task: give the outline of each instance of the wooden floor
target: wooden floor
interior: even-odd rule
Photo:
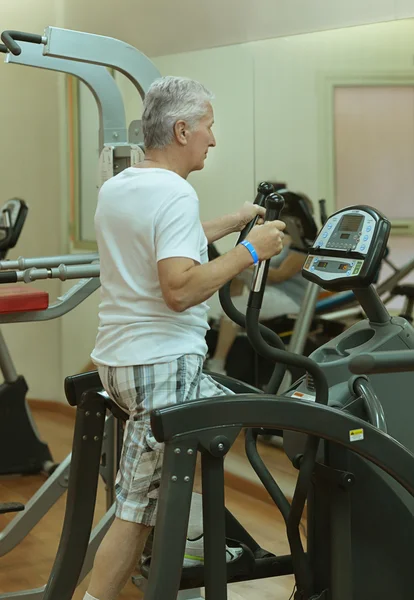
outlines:
[[[263,547],[277,554],[287,554],[288,548],[284,525],[278,512],[266,494],[257,494],[257,478],[243,455],[242,440],[238,440],[226,460],[226,505]],[[40,587],[47,582],[59,540],[65,508],[65,496],[59,501],[16,549],[0,559],[0,594]],[[34,415],[41,437],[48,442],[55,460],[60,461],[71,451],[73,424],[72,416],[43,409],[34,409]],[[230,585],[228,597],[232,600],[288,600],[293,590],[292,576]],[[0,501],[27,501],[44,481],[40,475],[14,478],[0,479]],[[290,495],[295,477],[295,473],[281,450],[267,445],[262,447],[262,453],[270,470],[277,478],[285,492]],[[132,583],[128,583],[120,597],[123,600],[140,599],[142,595]],[[105,513],[105,496],[103,487],[100,483],[96,513],[96,521]],[[73,600],[82,600],[88,581],[88,577],[78,588]],[[0,531],[12,517],[5,515],[0,517]]]

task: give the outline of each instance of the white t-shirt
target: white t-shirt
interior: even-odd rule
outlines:
[[[134,168],[130,167],[106,182],[100,190],[95,218],[95,227],[100,259],[101,299],[99,310],[99,325],[95,348],[90,356],[97,365],[124,366],[169,362],[185,354],[196,354],[204,356],[207,350],[205,335],[208,328],[207,318],[208,304],[202,303],[179,313],[169,309],[163,298],[158,277],[157,262],[163,259],[174,257],[186,257],[203,264],[208,261],[207,240],[200,221],[198,197],[193,187],[176,173],[163,169]]]

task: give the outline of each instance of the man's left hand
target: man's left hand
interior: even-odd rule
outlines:
[[[253,219],[257,216],[259,217],[257,224],[263,223],[263,218],[266,212],[265,208],[253,203],[246,201],[236,214],[236,231],[240,231]]]

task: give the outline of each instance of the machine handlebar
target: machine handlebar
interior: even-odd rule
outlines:
[[[253,204],[257,204],[260,206],[265,206],[265,202],[267,197],[273,192],[274,192],[274,188],[272,184],[267,182],[263,182],[259,184],[256,197]],[[240,233],[237,244],[241,243],[247,236],[251,230],[256,224],[258,220],[258,216],[257,216],[246,225]]]
[[[16,283],[18,280],[17,272],[15,271],[10,271],[6,272],[0,273],[0,284],[12,283]]]
[[[8,51],[14,55],[18,57],[21,53],[21,48],[17,42],[20,41],[38,44],[44,43],[44,39],[41,35],[11,30],[7,30],[1,33],[1,38],[5,45],[6,51]],[[5,50],[0,50],[3,52]]]
[[[361,354],[355,357],[350,361],[349,368],[352,373],[359,374],[390,373],[414,371],[414,351],[408,349],[400,351],[389,351]]]

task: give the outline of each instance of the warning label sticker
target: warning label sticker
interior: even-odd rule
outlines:
[[[292,393],[291,396],[293,398],[315,402],[316,400],[315,396],[310,394],[303,393],[298,391],[296,391]]]
[[[349,433],[351,443],[352,442],[360,441],[364,439],[364,430],[362,429],[354,429],[356,430],[351,430]]]

